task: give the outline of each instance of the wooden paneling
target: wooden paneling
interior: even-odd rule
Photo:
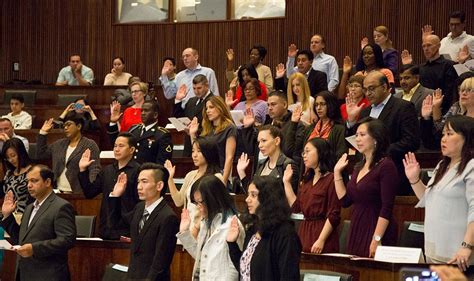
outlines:
[[[185,47],[192,46],[199,50],[201,64],[214,68],[222,93],[225,89],[225,49],[232,47],[236,50],[236,65],[247,61],[249,47],[256,43],[263,44],[269,51],[264,63],[273,68],[280,62],[285,62],[288,43],[295,43],[301,48],[308,48],[311,34],[320,33],[326,37],[328,53],[333,54],[341,65],[344,55],[350,55],[355,60],[358,54],[360,37],[371,36],[372,28],[381,24],[388,26],[395,47],[400,50],[406,48],[412,51],[417,62],[422,60],[421,42],[420,37],[422,24],[431,23],[436,33],[443,37],[448,33],[448,15],[451,10],[463,9],[468,17],[466,21],[468,33],[473,33],[474,6],[472,0],[356,0],[335,0],[331,1],[311,0],[287,0],[287,18],[263,20],[167,24],[113,25],[113,0],[79,0],[73,1],[51,0],[1,0],[0,6],[0,83],[15,79],[40,80],[44,83],[54,83],[60,68],[67,65],[70,53],[80,53],[84,63],[93,68],[98,82],[110,71],[112,58],[119,55],[125,58],[129,72],[146,80],[156,82],[161,70],[161,57],[170,55],[178,58]],[[12,62],[20,62],[20,72],[12,72]],[[179,62],[179,70],[184,67]]]

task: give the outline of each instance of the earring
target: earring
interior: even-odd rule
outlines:
[[[377,143],[377,141],[374,141],[374,146],[376,149]]]

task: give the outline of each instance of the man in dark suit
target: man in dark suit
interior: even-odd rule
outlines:
[[[117,240],[122,236],[130,236],[130,227],[121,220],[116,224],[112,224],[108,217],[108,210],[107,205],[109,201],[109,197],[119,176],[123,173],[127,175],[127,184],[125,192],[121,199],[120,208],[122,213],[128,213],[132,212],[135,206],[139,201],[138,195],[136,187],[139,165],[133,158],[136,147],[136,139],[131,133],[125,132],[121,132],[118,136],[115,142],[113,151],[115,160],[112,164],[105,166],[94,181],[90,182],[88,168],[94,161],[90,157],[90,151],[86,150],[82,155],[79,165],[79,181],[85,197],[89,199],[93,198],[102,193],[99,230],[99,236],[104,239],[113,240]]]
[[[70,280],[68,265],[68,250],[73,247],[76,236],[76,230],[74,210],[70,203],[55,195],[53,191],[54,179],[54,174],[49,168],[43,165],[36,165],[27,173],[28,183],[28,190],[31,196],[37,200],[33,203],[27,206],[19,226],[12,214],[16,206],[12,192],[7,192],[2,208],[3,219],[0,224],[9,234],[13,243],[20,246],[14,248],[19,256],[16,280],[61,281]]]
[[[134,158],[138,163],[152,162],[162,164],[167,160],[172,158],[173,145],[171,141],[171,135],[168,130],[158,125],[158,121],[159,107],[157,102],[151,100],[149,101],[145,101],[142,106],[141,117],[143,123],[132,126],[129,131],[137,140],[137,146]],[[119,134],[118,124],[114,123],[107,126],[107,132],[109,135],[111,143],[114,143]]]
[[[126,184],[127,180],[126,176],[120,176],[110,197],[110,201],[108,205],[110,209],[111,220],[119,220],[123,218],[129,222],[132,243],[130,249],[130,262],[128,272],[128,279],[135,280],[170,280],[170,267],[174,253],[176,244],[176,233],[178,233],[179,225],[177,216],[161,195],[163,189],[168,181],[169,175],[168,171],[161,165],[153,163],[145,163],[140,167],[138,179],[138,194],[141,202],[136,205],[133,212],[130,216],[123,217],[120,211],[120,196],[122,196],[126,188]]]
[[[392,97],[390,93],[390,85],[385,75],[378,71],[372,71],[366,77],[363,83],[367,98],[372,105],[362,110],[362,106],[358,106],[353,103],[347,103],[348,121],[347,125],[349,129],[347,133],[351,135],[355,134],[354,127],[358,117],[363,118],[369,116],[383,121],[390,133],[390,144],[388,153],[396,165],[401,180],[397,195],[405,195],[413,193],[411,187],[405,175],[402,160],[407,152],[414,152],[420,147],[420,131],[416,111],[413,104],[404,100]]]
[[[206,76],[201,74],[197,74],[193,79],[193,90],[195,97],[190,98],[183,109],[181,101],[186,97],[187,90],[185,85],[183,84],[178,91],[175,98],[179,102],[174,105],[173,116],[178,118],[181,117],[188,117],[191,121],[195,116],[198,120],[198,124],[202,124],[202,112],[208,99],[214,95],[210,92],[208,80]],[[189,135],[186,135],[184,144],[183,157],[191,157],[192,148],[191,141]]]
[[[323,91],[328,90],[327,76],[324,72],[316,70],[312,66],[314,56],[312,52],[308,50],[299,50],[296,55],[296,61],[297,63],[296,70],[306,76],[308,83],[310,88],[311,96],[315,97],[319,92]],[[280,90],[287,92],[287,88],[286,83],[284,76],[284,64],[279,64],[277,68],[277,73],[275,79],[275,89]]]
[[[423,87],[419,82],[420,77],[419,74],[419,67],[412,64],[408,64],[402,66],[400,73],[400,85],[404,92],[399,92],[394,95],[395,97],[404,99],[404,100],[412,102],[414,104],[417,111],[417,115],[421,117],[421,109],[424,98],[434,92],[434,90]]]

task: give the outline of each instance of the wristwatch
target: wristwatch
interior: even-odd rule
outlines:
[[[474,246],[469,244],[464,241],[461,243],[461,247],[464,248],[466,248],[472,250]]]
[[[380,242],[382,238],[381,236],[375,235],[373,236],[373,240],[377,241],[375,242]]]

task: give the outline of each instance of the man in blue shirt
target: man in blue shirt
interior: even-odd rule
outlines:
[[[74,54],[70,56],[69,66],[64,67],[60,71],[56,82],[56,86],[63,86],[67,85],[72,86],[88,86],[92,85],[94,78],[94,74],[92,69],[82,64],[81,58],[79,54]]]

